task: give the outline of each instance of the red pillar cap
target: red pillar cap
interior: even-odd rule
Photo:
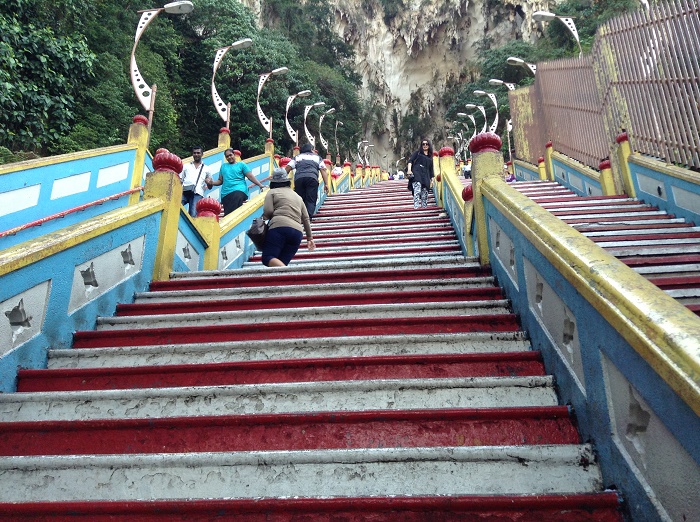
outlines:
[[[179,175],[183,169],[183,165],[181,159],[176,155],[166,150],[168,149],[158,149],[158,150],[153,160],[153,165],[154,171],[167,172],[171,172]]]
[[[599,164],[599,170],[611,169],[611,163],[609,159],[604,159],[606,160],[602,160]]]
[[[230,129],[225,127],[221,127],[219,131],[220,134],[230,134]]]
[[[544,163],[545,159],[543,156],[540,156],[538,159],[538,163]]]
[[[139,114],[133,117],[133,123],[139,123],[137,124],[147,125],[148,123],[148,118],[145,116]]]
[[[553,146],[553,144],[551,140],[546,143],[546,148],[552,148]]]
[[[440,149],[438,154],[440,158],[441,157],[454,156],[454,149],[448,146],[445,146]]]
[[[502,146],[502,141],[500,137],[494,133],[488,132],[485,133],[481,133],[474,137],[469,144],[469,149],[472,154],[483,152],[499,152]]]
[[[616,142],[619,144],[629,141],[629,137],[627,132],[621,132],[616,138]]]

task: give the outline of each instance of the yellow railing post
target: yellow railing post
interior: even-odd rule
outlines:
[[[138,115],[133,118],[133,122],[130,127],[127,142],[137,146],[132,175],[131,188],[141,187],[145,165],[145,160],[148,149],[149,137],[148,126],[148,118],[142,115]],[[140,198],[139,192],[132,194],[129,198],[129,205],[137,203]]]
[[[636,197],[636,193],[632,179],[631,172],[629,165],[629,158],[631,154],[631,147],[629,141],[629,137],[626,132],[622,132],[616,139],[618,146],[617,152],[619,165],[622,177],[623,186],[627,196],[634,198]]]
[[[230,130],[224,127],[219,130],[218,141],[218,147],[221,148],[226,149],[231,147]]]
[[[448,146],[446,146],[441,148],[437,155],[438,159],[439,170],[436,173],[436,180],[438,183],[439,205],[440,207],[444,207],[444,193],[446,180],[447,176],[456,176],[455,167],[454,149]]]
[[[545,179],[552,181],[556,178],[554,176],[553,163],[553,154],[554,150],[552,141],[548,141],[546,144],[544,160],[545,172]]]
[[[214,270],[218,269],[219,254],[221,235],[221,228],[219,224],[219,216],[223,208],[221,204],[212,198],[203,198],[197,204],[197,216],[195,219],[196,228],[203,237],[207,245],[203,258],[203,270]]]
[[[159,198],[165,203],[161,219],[156,257],[154,265],[153,280],[157,281],[168,280],[174,260],[182,196],[182,185],[179,176],[183,166],[180,158],[162,148],[153,160],[154,172],[147,174],[144,190],[144,199]]]
[[[538,160],[538,167],[539,179],[544,181],[548,181],[547,173],[545,165],[545,159],[542,155]]]
[[[604,195],[615,195],[616,192],[615,189],[610,159],[604,159],[599,164],[600,178],[601,188]]]
[[[502,141],[499,136],[493,133],[488,132],[477,135],[469,144],[469,149],[472,154],[472,183],[476,230],[476,234],[480,264],[484,266],[489,264],[487,225],[484,205],[481,190],[484,181],[491,178],[503,179],[503,156],[501,152]]]

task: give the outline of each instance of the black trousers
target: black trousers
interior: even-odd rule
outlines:
[[[233,191],[222,198],[221,202],[223,206],[225,216],[229,214],[241,206],[249,198],[244,192],[240,191]]]
[[[318,191],[319,183],[317,178],[303,177],[305,178],[295,179],[294,186],[294,190],[302,199],[307,209],[310,219],[314,215],[318,198]]]

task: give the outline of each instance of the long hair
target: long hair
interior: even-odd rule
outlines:
[[[432,159],[433,155],[433,148],[432,144],[430,140],[426,138],[424,138],[420,140],[419,151],[421,153],[423,153],[422,143],[427,141],[429,147],[427,155],[431,157]]]

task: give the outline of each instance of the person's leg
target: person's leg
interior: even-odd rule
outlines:
[[[281,266],[287,266],[280,259],[281,253],[286,243],[286,236],[283,230],[289,227],[277,227],[269,229],[266,235],[262,253],[262,263],[266,266],[278,267]]]
[[[197,194],[193,194],[191,204],[190,202],[189,211],[190,216],[195,217],[197,216],[196,203],[199,201],[204,197],[202,196]]]
[[[291,261],[297,252],[303,237],[302,232],[290,227],[280,227],[284,229],[285,239],[285,243],[276,259],[282,262],[284,266],[288,266]]]
[[[414,208],[415,209],[419,208],[420,204],[420,199],[421,183],[419,182],[413,182],[412,186],[413,190]]]
[[[192,204],[193,195],[194,193],[190,191],[186,192],[183,192],[181,203],[184,208],[185,205],[188,209],[188,213],[192,216],[193,202]]]
[[[295,180],[295,191],[303,200],[310,218],[314,216],[318,194],[318,187],[319,185],[318,180],[311,178],[300,178],[299,180]]]
[[[428,193],[428,189],[424,187],[423,187],[421,191],[421,204],[422,208],[426,208],[427,207]]]
[[[222,198],[221,202],[224,209],[224,217],[241,206],[248,199],[245,193],[241,191],[233,191]]]

